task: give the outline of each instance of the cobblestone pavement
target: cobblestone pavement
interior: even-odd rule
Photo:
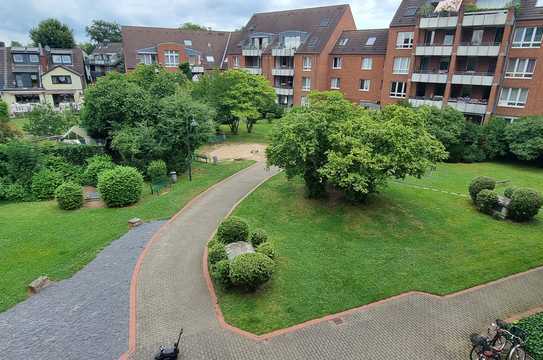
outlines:
[[[133,268],[143,247],[164,222],[160,221],[145,224],[130,231],[101,251],[95,259],[71,278],[55,283],[23,302],[0,314],[0,359],[34,359],[38,360],[81,359],[117,359],[127,348],[129,309],[129,286]]]
[[[469,359],[469,333],[482,332],[497,317],[505,318],[543,304],[543,269],[539,269],[490,284],[442,298],[428,294],[412,293],[385,301],[342,316],[342,323],[325,321],[257,342],[222,328],[216,318],[213,305],[202,272],[202,257],[205,245],[220,221],[244,195],[276,171],[267,172],[262,164],[258,164],[224,182],[199,198],[164,229],[159,240],[152,246],[144,259],[138,277],[137,297],[136,346],[131,359],[150,359],[161,344],[172,344],[181,326],[185,329],[181,347],[182,359],[356,359]]]

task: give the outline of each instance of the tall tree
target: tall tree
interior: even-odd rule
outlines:
[[[96,45],[92,43],[88,42],[84,42],[86,43],[82,43],[78,44],[78,48],[79,47],[87,54],[91,54],[94,50],[96,47]]]
[[[115,22],[110,22],[102,20],[93,20],[91,25],[87,26],[86,29],[87,34],[91,40],[95,44],[101,44],[107,42],[122,42],[122,37],[120,25]]]
[[[38,26],[30,30],[30,37],[36,47],[40,44],[43,46],[48,46],[52,48],[71,48],[75,47],[75,43],[72,30],[66,24],[62,24],[59,20],[51,18],[38,23]]]
[[[207,31],[212,29],[210,28],[205,27],[205,26],[190,22],[185,22],[178,28],[181,30],[203,31]]]
[[[23,46],[20,42],[16,41],[11,41],[11,45],[9,46],[14,47],[23,47]]]

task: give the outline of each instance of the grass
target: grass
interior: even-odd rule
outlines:
[[[23,132],[24,132],[23,127],[27,122],[28,124],[28,118],[24,117],[16,117],[11,120],[10,120],[9,124],[15,128]]]
[[[0,312],[5,310],[26,298],[26,285],[41,275],[47,275],[54,280],[58,280],[68,278],[92,260],[100,250],[127,231],[127,222],[130,218],[138,217],[145,221],[169,218],[184,206],[188,201],[208,187],[250,165],[252,161],[242,161],[217,165],[195,164],[193,181],[189,183],[184,175],[167,193],[160,196],[151,195],[146,185],[143,200],[131,207],[118,209],[103,208],[99,209],[81,209],[74,211],[61,211],[54,201],[26,203],[5,203],[0,205],[0,288]]]
[[[240,123],[239,132],[237,135],[232,135],[230,132],[230,128],[226,125],[221,125],[221,129],[226,135],[226,143],[255,143],[268,144],[270,141],[269,136],[271,135],[271,131],[273,127],[273,123],[262,120],[255,124],[253,128],[251,133],[248,133],[245,125]]]
[[[279,255],[276,272],[270,282],[254,294],[217,291],[221,307],[227,322],[248,331],[260,334],[414,290],[444,295],[520,272],[543,264],[543,215],[539,214],[534,221],[524,224],[496,220],[475,210],[468,198],[427,190],[419,189],[394,182],[364,205],[350,205],[340,199],[308,200],[303,197],[303,183],[299,180],[287,181],[284,174],[279,174],[266,183],[244,201],[234,214],[248,220],[252,228],[260,227],[266,230]],[[543,170],[503,164],[444,164],[424,179],[407,179],[405,183],[436,187],[446,191],[467,193],[467,186],[474,176],[487,175],[514,180],[515,185],[531,186],[543,192]]]

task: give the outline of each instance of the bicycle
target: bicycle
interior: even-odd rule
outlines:
[[[506,354],[506,360],[526,360],[526,353],[524,349],[524,339],[527,335],[521,329],[515,326],[511,326],[505,322],[499,319],[491,325],[496,328],[493,338],[490,337],[491,329],[488,329],[488,336],[484,336],[477,334],[469,335],[473,346],[470,355],[470,360],[502,360],[502,355]]]

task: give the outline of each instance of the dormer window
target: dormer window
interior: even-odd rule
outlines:
[[[184,40],[184,45],[187,46],[192,46],[192,41],[190,40]]]
[[[349,39],[347,38],[342,38],[341,40],[340,38],[339,45],[340,46],[344,46],[348,43]]]
[[[375,44],[376,38],[377,37],[369,37],[367,40],[365,45],[369,46],[373,46]]]
[[[72,56],[68,54],[54,54],[52,57],[53,64],[71,65],[72,63]]]
[[[24,58],[22,54],[15,54],[14,53],[13,58],[14,63],[22,63],[24,62]]]
[[[29,57],[30,62],[33,63],[38,63],[39,61],[39,56],[35,54],[30,54]]]
[[[209,64],[210,63],[214,62],[214,57],[212,56],[206,56],[206,60]]]
[[[286,36],[283,41],[284,45],[285,48],[290,49],[295,49],[299,46],[301,42],[301,38],[298,36]]]

